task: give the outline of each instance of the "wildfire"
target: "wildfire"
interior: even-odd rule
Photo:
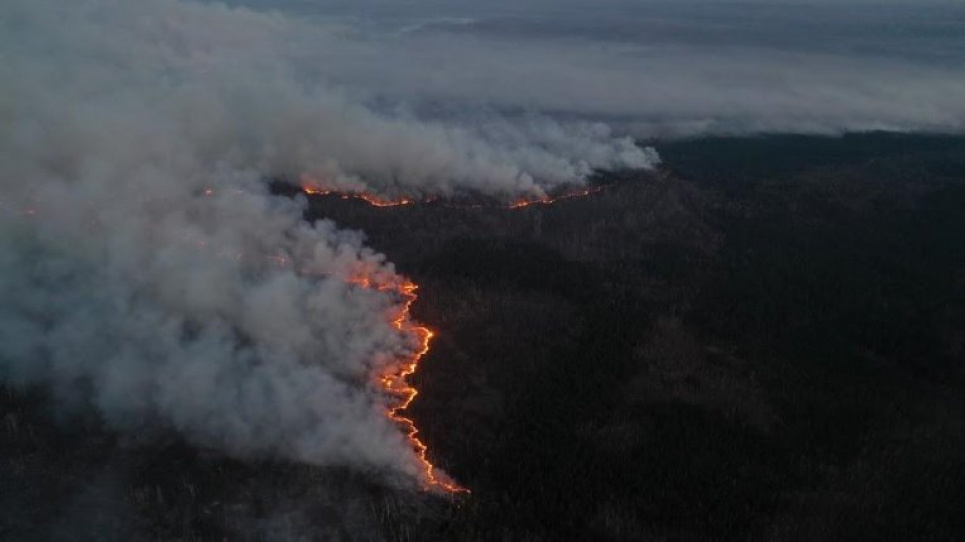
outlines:
[[[393,368],[379,377],[379,381],[382,387],[388,394],[399,398],[398,404],[389,408],[385,413],[389,418],[403,427],[406,436],[416,453],[424,473],[426,488],[432,490],[438,490],[448,493],[469,493],[469,490],[460,486],[441,473],[435,467],[427,458],[428,447],[418,437],[418,429],[413,420],[405,416],[404,412],[419,393],[406,379],[417,371],[420,360],[429,350],[433,332],[426,327],[417,325],[411,320],[410,311],[412,304],[416,301],[418,285],[406,279],[400,283],[378,284],[365,275],[349,279],[349,282],[363,288],[396,293],[404,300],[401,308],[392,320],[392,324],[399,332],[413,332],[418,336],[419,346],[416,351]]]
[[[361,193],[353,195],[356,199],[360,199],[373,206],[378,207],[390,207],[410,205],[416,203],[416,201],[408,198],[403,198],[396,200],[392,200],[381,198],[372,194],[366,193]]]
[[[303,192],[309,195],[325,196],[332,195],[336,195],[342,199],[356,199],[361,200],[375,207],[392,207],[410,205],[417,203],[417,200],[403,197],[398,199],[389,199],[367,192],[361,192],[343,193],[333,190],[319,188],[316,184],[305,184],[301,187]]]
[[[518,209],[528,207],[534,205],[549,205],[564,200],[587,196],[602,192],[606,186],[595,186],[587,188],[563,193],[557,196],[544,196],[536,198],[525,198],[519,199],[508,205],[508,209]]]
[[[412,205],[418,203],[427,203],[433,200],[432,198],[422,199],[416,199],[409,197],[401,197],[397,199],[392,199],[367,192],[356,192],[346,193],[329,189],[324,189],[313,183],[305,183],[300,187],[305,194],[319,196],[336,196],[345,200],[354,199],[363,201],[375,207],[395,207]],[[535,205],[548,205],[564,200],[583,197],[602,192],[607,186],[600,185],[566,192],[555,196],[546,195],[520,198],[504,206],[507,209],[519,209]],[[485,206],[476,204],[477,205],[465,205],[465,207],[476,208]]]
[[[416,334],[419,342],[415,352],[378,377],[378,381],[386,393],[399,399],[397,404],[387,409],[386,416],[403,427],[406,437],[416,453],[424,473],[426,488],[453,494],[470,492],[437,470],[427,457],[428,447],[418,437],[419,431],[414,421],[403,414],[419,393],[408,381],[408,377],[415,373],[422,358],[429,350],[434,333],[426,327],[418,325],[411,320],[410,311],[412,304],[416,301],[418,285],[408,280],[386,283],[361,272],[347,281],[362,288],[395,293],[403,300],[400,310],[392,319],[392,324],[399,332]],[[343,199],[357,199],[376,207],[391,207],[402,206],[431,201],[408,198],[391,199],[366,192],[353,192],[347,193],[325,188],[314,182],[303,182],[301,188],[306,195],[333,196]],[[508,209],[519,209],[534,205],[548,205],[558,201],[591,195],[603,191],[606,186],[597,186],[564,193],[559,195],[519,199],[504,207]]]

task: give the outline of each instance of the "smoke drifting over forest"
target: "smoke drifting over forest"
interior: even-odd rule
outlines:
[[[333,222],[303,223],[304,200],[272,197],[263,179],[300,176],[331,190],[423,197],[481,193],[499,198],[538,197],[584,181],[596,169],[651,168],[659,156],[621,133],[643,135],[773,131],[824,132],[871,128],[960,130],[963,118],[961,74],[949,69],[961,42],[938,32],[934,47],[902,48],[880,36],[853,55],[831,54],[766,24],[747,26],[748,43],[731,44],[711,59],[716,32],[698,21],[678,27],[687,13],[645,2],[666,18],[641,19],[641,8],[614,4],[585,27],[576,24],[581,2],[565,3],[541,25],[496,1],[484,8],[452,4],[450,15],[428,17],[418,2],[403,17],[374,1],[369,19],[336,2],[299,13],[298,5],[249,3],[252,8],[162,0],[132,3],[113,0],[10,0],[0,21],[3,58],[0,68],[0,237],[0,369],[5,383],[48,391],[67,412],[94,409],[114,428],[172,427],[193,442],[243,456],[279,456],[317,464],[353,464],[419,476],[418,457],[385,413],[387,400],[372,377],[419,348],[417,333],[391,324],[403,301],[391,292],[361,288],[351,282],[361,274],[392,284],[402,280],[383,257],[365,248],[361,234],[339,230]],[[803,21],[822,4],[799,3],[785,22]],[[647,29],[651,43],[626,33],[621,18]],[[844,17],[828,34],[838,41],[858,19]],[[619,129],[584,119],[604,118]],[[769,53],[758,46],[778,40]]]
[[[0,65],[0,237],[0,373],[5,384],[47,391],[63,412],[97,412],[110,427],[126,431],[168,426],[192,442],[242,457],[280,457],[322,465],[348,465],[418,478],[422,473],[415,454],[399,427],[385,416],[388,399],[374,378],[420,347],[418,334],[391,321],[405,301],[389,290],[366,289],[351,282],[359,276],[388,285],[401,281],[385,258],[364,247],[361,233],[338,230],[332,222],[304,223],[304,200],[271,197],[263,179],[275,175],[308,175],[338,189],[417,194],[481,192],[499,197],[542,193],[562,184],[580,184],[593,168],[650,167],[657,157],[598,124],[556,122],[542,117],[510,118],[487,115],[471,123],[424,121],[406,111],[380,112],[325,84],[324,65],[305,70],[291,44],[304,35],[335,40],[338,36],[277,15],[169,0],[136,1],[7,1],[0,21],[3,61]]]
[[[965,502],[965,214],[965,5],[942,0],[0,0],[0,511],[0,540],[481,540],[964,539],[959,502]]]

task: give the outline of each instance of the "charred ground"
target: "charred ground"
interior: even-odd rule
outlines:
[[[8,390],[0,396],[0,503],[4,508],[0,539],[47,539],[67,534],[146,533],[156,539],[384,538],[392,540],[641,539],[671,540],[956,539],[965,535],[965,380],[965,138],[873,134],[830,138],[785,136],[750,139],[708,139],[657,145],[666,165],[657,173],[607,173],[596,180],[611,186],[593,196],[515,210],[427,204],[378,209],[356,200],[312,196],[308,215],[366,231],[369,243],[421,286],[414,314],[438,333],[413,382],[422,392],[411,408],[433,460],[474,492],[451,501],[388,491],[366,477],[293,465],[240,463],[186,448],[177,441],[134,447],[100,431],[95,421],[73,421],[73,430],[57,429],[42,400]]]

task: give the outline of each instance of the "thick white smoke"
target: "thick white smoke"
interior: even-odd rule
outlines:
[[[66,409],[93,408],[114,428],[172,427],[192,442],[242,456],[279,456],[317,464],[350,465],[420,476],[418,460],[399,428],[385,417],[387,401],[372,377],[419,346],[416,332],[396,329],[390,320],[403,303],[395,294],[352,286],[345,281],[361,272],[387,282],[400,280],[383,257],[363,247],[360,234],[340,231],[330,222],[307,224],[301,219],[304,201],[272,197],[262,182],[267,175],[306,173],[347,189],[436,193],[472,190],[496,194],[537,193],[561,183],[580,182],[591,167],[649,166],[653,156],[593,125],[565,125],[535,118],[524,123],[493,119],[480,126],[425,123],[402,113],[380,114],[324,86],[317,73],[296,69],[288,40],[306,29],[282,17],[172,0],[5,0],[0,15],[0,375],[7,384],[43,387]]]

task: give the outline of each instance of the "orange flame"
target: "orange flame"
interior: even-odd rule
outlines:
[[[318,186],[311,184],[303,184],[301,187],[302,191],[309,195],[316,195],[323,196],[332,194],[335,191],[319,188]]]
[[[468,489],[462,487],[437,470],[427,457],[428,447],[418,436],[419,431],[414,421],[403,414],[418,394],[418,390],[408,383],[407,378],[416,372],[420,361],[429,350],[434,333],[426,327],[415,324],[411,319],[410,310],[417,297],[416,292],[418,285],[405,279],[400,283],[379,284],[367,276],[363,275],[347,280],[362,288],[394,292],[403,299],[402,307],[392,320],[393,327],[401,332],[413,332],[418,336],[419,346],[416,351],[380,376],[379,381],[382,387],[388,394],[399,398],[399,402],[386,411],[387,417],[403,427],[407,439],[415,451],[424,474],[426,488],[452,494],[461,493],[470,493]]]
[[[428,447],[418,436],[419,431],[414,421],[403,413],[418,395],[418,390],[408,383],[407,378],[416,372],[420,361],[429,350],[434,333],[426,327],[418,325],[411,320],[410,309],[417,298],[416,291],[419,285],[407,280],[400,282],[383,282],[378,278],[362,272],[346,281],[361,288],[395,293],[403,299],[402,307],[392,320],[393,327],[401,333],[411,332],[418,336],[419,346],[415,352],[379,377],[379,382],[386,393],[399,398],[399,402],[386,410],[386,417],[403,427],[407,439],[415,451],[424,474],[426,488],[452,494],[471,492],[459,485],[437,470],[427,457]],[[376,207],[393,207],[410,205],[431,200],[418,200],[405,197],[398,199],[390,199],[367,192],[352,192],[346,193],[320,187],[316,182],[303,182],[301,188],[304,194],[322,196],[338,196],[344,199],[358,199]],[[534,205],[548,205],[562,200],[586,196],[604,191],[605,186],[596,186],[565,193],[552,197],[545,195],[534,198],[519,199],[504,207],[508,209],[518,209]]]
[[[305,183],[300,187],[305,194],[320,196],[337,195],[344,199],[356,199],[361,200],[375,207],[391,207],[417,204],[417,200],[404,197],[397,199],[390,199],[367,192],[340,192],[335,190],[322,188],[314,183]]]
[[[408,198],[403,198],[396,200],[391,200],[379,197],[373,194],[363,192],[350,196],[359,199],[360,199],[373,206],[378,207],[390,207],[410,205],[416,203],[416,201]]]
[[[301,189],[306,195],[327,196],[338,196],[344,199],[355,199],[363,201],[375,207],[392,207],[405,206],[433,201],[434,198],[418,199],[403,196],[397,199],[392,199],[369,192],[340,192],[336,190],[322,188],[314,183],[303,183]],[[535,205],[549,205],[564,200],[587,196],[602,192],[607,186],[600,185],[587,188],[577,189],[554,196],[545,195],[520,198],[504,206],[507,209],[519,209]],[[483,205],[465,205],[471,208],[483,207]]]
[[[525,198],[519,199],[508,205],[508,209],[518,209],[528,207],[532,205],[549,205],[564,200],[587,196],[602,192],[606,186],[595,186],[587,188],[563,193],[557,196],[542,196],[535,198]]]

